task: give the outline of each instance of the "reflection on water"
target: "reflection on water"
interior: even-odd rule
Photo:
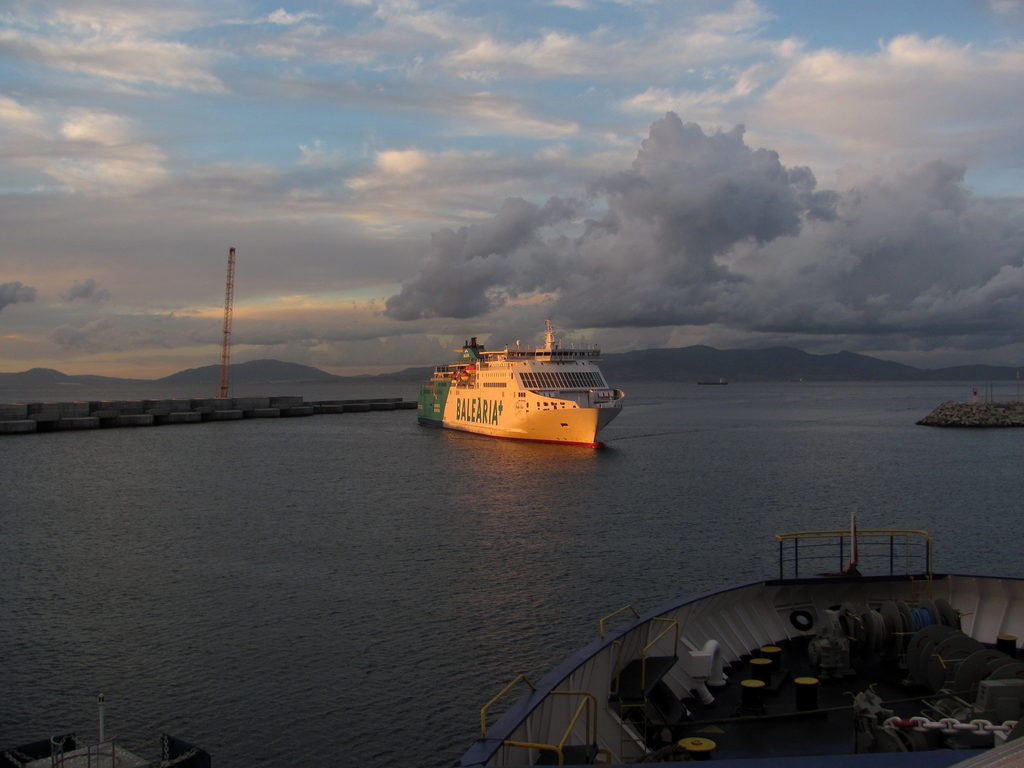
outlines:
[[[853,508],[864,527],[924,528],[936,535],[939,568],[1017,574],[1019,558],[1006,520],[1024,491],[1017,431],[936,430],[913,425],[936,405],[965,391],[952,385],[734,385],[628,386],[624,412],[603,432],[604,450],[517,442],[418,427],[411,411],[18,436],[0,439],[0,559],[0,688],[7,696],[0,723],[0,746],[29,741],[60,731],[95,732],[92,702],[101,689],[108,695],[108,728],[141,749],[163,728],[210,749],[218,766],[451,764],[478,729],[478,708],[519,672],[538,674],[596,636],[598,618],[630,603],[645,611],[669,600],[776,573],[774,532],[844,526]],[[317,392],[306,399],[343,399],[343,394]]]

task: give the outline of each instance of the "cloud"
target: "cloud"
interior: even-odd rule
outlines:
[[[573,213],[572,205],[553,198],[543,208],[519,198],[506,200],[492,220],[484,224],[437,232],[432,237],[431,255],[426,259],[418,276],[403,286],[401,293],[388,299],[385,313],[396,320],[409,320],[433,317],[473,317],[497,308],[521,291],[536,289],[536,285],[524,285],[525,274],[507,259],[531,245],[542,246],[536,231],[546,226],[563,221]]]
[[[398,320],[483,316],[515,298],[538,297],[561,323],[578,328],[717,326],[750,333],[800,334],[824,337],[887,336],[936,344],[955,335],[1004,339],[1024,322],[1024,211],[1021,206],[974,199],[964,184],[965,166],[935,161],[887,177],[862,175],[841,191],[820,190],[809,168],[783,166],[775,151],[747,147],[742,127],[708,133],[670,113],[653,124],[630,169],[595,180],[588,190],[591,204],[603,207],[603,213],[587,220],[577,236],[567,235],[577,209],[554,198],[545,206],[509,199],[491,220],[456,230],[437,231],[418,273],[387,301],[386,314]]]
[[[80,299],[93,303],[101,303],[110,299],[110,291],[100,287],[94,279],[90,278],[83,281],[75,281],[70,288],[62,297],[66,302],[72,302]]]
[[[133,3],[93,2],[79,4],[47,3],[19,8],[20,13],[10,15],[6,26],[0,30],[0,52],[24,61],[123,85],[147,85],[188,91],[220,93],[225,91],[224,85],[212,71],[212,64],[221,57],[217,52],[202,50],[180,42],[161,40],[160,36],[189,29],[203,21],[207,14],[197,5],[190,3]]]
[[[79,353],[116,352],[152,349],[171,349],[188,346],[214,344],[218,322],[214,319],[183,317],[170,313],[159,315],[154,314],[122,315],[112,314],[94,318],[79,325],[67,323],[55,327],[49,334],[49,339],[61,348]]]
[[[915,35],[896,36],[874,53],[852,53],[829,49],[802,52],[786,63],[785,68],[764,90],[763,98],[751,114],[761,129],[770,134],[786,132],[796,123],[804,135],[817,137],[831,156],[885,159],[889,155],[907,155],[907,148],[916,148],[919,161],[923,153],[962,162],[1005,161],[1006,152],[1018,152],[1018,127],[1024,119],[1024,47],[1018,43],[1001,47],[984,48],[958,44],[942,37],[925,40]]]
[[[37,291],[34,287],[25,285],[20,282],[9,282],[0,284],[0,312],[9,305],[19,303],[26,303],[35,301]]]
[[[770,17],[754,1],[741,0],[722,12],[692,15],[684,9],[670,14],[656,13],[654,5],[643,29],[625,35],[606,26],[600,26],[587,33],[571,33],[548,29],[534,37],[522,40],[501,40],[486,34],[476,34],[442,57],[439,64],[442,69],[460,77],[484,81],[512,79],[585,78],[603,78],[615,81],[652,80],[663,82],[694,68],[706,68],[767,50],[767,46],[755,39],[756,30]]]
[[[54,143],[51,157],[41,160],[41,169],[72,192],[90,194],[118,194],[137,191],[163,181],[169,175],[164,165],[166,157],[157,146],[135,139],[136,130],[134,121],[111,113],[82,109],[71,111],[60,127],[62,141]]]
[[[282,8],[272,12],[265,18],[269,23],[288,26],[297,24],[311,18],[317,18],[318,14],[311,12],[305,11],[293,14],[286,11]]]

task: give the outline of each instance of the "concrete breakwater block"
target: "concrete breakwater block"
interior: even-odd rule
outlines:
[[[154,418],[151,414],[136,413],[120,414],[113,419],[113,426],[149,426],[154,424]]]
[[[237,397],[233,399],[233,408],[238,410],[249,411],[259,408],[266,408],[270,407],[270,397]]]
[[[156,412],[161,414],[175,412],[187,412],[191,410],[191,398],[167,398],[165,399],[148,399],[142,401],[143,407],[143,412]]]
[[[4,404],[0,404],[0,420],[23,420],[27,418],[28,412],[28,407],[26,403],[8,403]]]
[[[58,403],[35,402],[37,403],[27,403],[27,417],[38,422],[52,422],[60,419],[60,409]]]
[[[269,407],[287,408],[303,406],[303,398],[300,396],[274,396],[269,398]]]
[[[282,416],[287,416],[291,417],[296,416],[307,416],[314,415],[316,409],[311,405],[296,405],[298,406],[282,407],[280,410]]]
[[[396,410],[396,404],[394,401],[370,402],[371,410]]]
[[[244,416],[243,411],[235,409],[226,409],[222,410],[215,410],[208,412],[202,414],[205,421],[216,421],[239,420]]]
[[[197,423],[202,421],[202,414],[194,411],[171,411],[165,418],[167,424],[186,423]]]
[[[143,400],[111,400],[104,403],[103,408],[107,410],[112,410],[116,411],[121,415],[142,415],[144,412]]]
[[[341,404],[330,404],[314,403],[313,405],[316,414],[335,414],[344,412],[344,406]]]
[[[395,404],[395,408],[401,410],[416,409],[418,405],[416,401],[400,401]]]
[[[252,412],[252,417],[257,418],[268,418],[279,417],[281,413],[279,408],[272,408],[269,407],[265,408],[255,408]]]
[[[343,403],[344,412],[367,412],[371,410],[371,403],[364,401],[358,401],[354,402],[347,402]]]
[[[214,411],[234,410],[232,398],[221,398],[192,398],[190,401],[190,410],[194,410],[203,413],[208,413]]]
[[[53,424],[53,430],[94,429],[100,427],[100,419],[95,416],[76,416],[74,417],[63,417]]]
[[[16,434],[29,433],[37,431],[37,422],[32,419],[10,419],[0,421],[0,434]]]

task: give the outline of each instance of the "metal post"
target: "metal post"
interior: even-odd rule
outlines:
[[[98,696],[99,727],[98,726],[99,743],[103,743],[105,740],[105,722],[104,699],[104,695],[101,691]]]
[[[784,579],[784,543],[781,538],[779,541],[779,578],[780,580]]]

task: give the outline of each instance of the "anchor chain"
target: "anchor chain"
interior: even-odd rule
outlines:
[[[948,717],[935,720],[922,716],[916,716],[905,718],[893,716],[883,721],[883,727],[896,728],[910,728],[920,732],[937,731],[947,735],[959,735],[964,733],[993,734],[997,733],[1007,735],[1019,722],[1015,720],[1007,720],[1001,724],[997,724],[985,719],[973,719],[969,721],[962,721],[955,718]]]

